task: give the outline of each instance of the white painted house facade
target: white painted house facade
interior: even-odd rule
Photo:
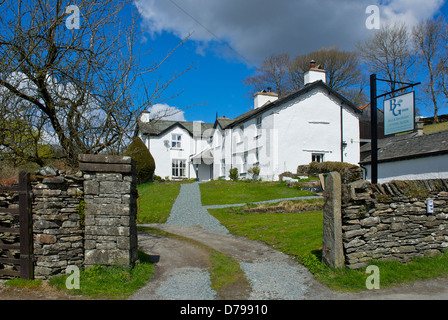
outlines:
[[[448,130],[427,134],[423,134],[423,128],[420,132],[390,137],[378,140],[378,183],[386,183],[395,180],[414,180],[437,179],[448,179]],[[371,180],[371,168],[370,143],[361,147],[361,156],[362,158],[360,163],[364,170],[366,180]]]
[[[250,178],[247,170],[258,165],[260,169],[260,177],[264,180],[278,180],[279,174],[288,171],[295,173],[298,165],[308,164],[313,161],[342,161],[358,165],[360,158],[359,119],[360,111],[348,100],[326,85],[326,75],[324,70],[312,68],[305,76],[305,86],[300,90],[281,99],[271,92],[260,92],[254,95],[254,109],[234,119],[218,118],[214,124],[166,121],[161,120],[151,124],[143,116],[139,126],[139,135],[146,144],[155,160],[156,166],[155,175],[172,179],[185,178],[195,178],[202,180],[224,178],[228,179],[230,168],[237,168],[240,176]]]

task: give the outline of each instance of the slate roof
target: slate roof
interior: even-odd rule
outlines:
[[[378,140],[378,162],[387,162],[438,155],[448,153],[448,130],[447,130],[434,133],[421,135],[420,136],[415,133],[405,135],[395,136]],[[370,149],[371,151],[371,144],[369,143],[361,147],[361,164],[370,164],[371,160]]]
[[[363,112],[343,96],[327,85],[322,81],[320,80],[306,85],[301,89],[289,95],[270,103],[268,103],[256,109],[251,110],[235,118],[232,122],[227,125],[228,127],[232,127],[252,118],[254,118],[270,109],[282,104],[288,102],[309,92],[319,87],[325,89],[329,94],[333,95],[343,102],[347,106],[352,109],[356,113],[360,114]]]
[[[270,103],[268,103],[256,109],[251,110],[233,119],[224,118],[217,118],[214,124],[201,123],[202,131],[209,129],[216,128],[218,124],[224,129],[233,127],[243,122],[256,117],[272,108],[297,98],[315,89],[320,87],[327,91],[330,94],[336,97],[356,113],[360,114],[363,112],[355,106],[355,105],[322,81],[321,80],[306,85],[301,89],[289,95]],[[193,122],[159,120],[152,123],[140,123],[139,128],[143,134],[158,135],[162,134],[168,130],[170,130],[176,125],[180,126],[186,130],[193,136]]]
[[[195,122],[178,121],[162,120],[158,120],[153,122],[147,123],[139,123],[140,131],[144,134],[148,134],[152,136],[157,136],[162,134],[172,129],[177,126],[178,126],[184,129],[193,137],[194,123]],[[207,134],[202,138],[207,138],[212,135],[212,130],[207,129],[213,129],[213,124],[205,123],[201,123],[201,132]]]

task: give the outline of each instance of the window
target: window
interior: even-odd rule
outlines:
[[[248,152],[244,152],[243,159],[243,171],[241,172],[245,172],[247,171],[248,159]]]
[[[313,153],[312,156],[312,162],[320,162],[318,163],[324,162],[324,154],[319,154]]]
[[[175,178],[179,178],[187,176],[185,175],[186,161],[184,160],[173,160],[172,163],[172,177]]]
[[[172,148],[180,149],[181,147],[181,135],[179,134],[172,134],[172,138],[171,147]]]
[[[239,137],[239,141],[237,142],[243,142],[244,132],[244,125],[241,125],[239,128],[238,133]]]
[[[225,159],[221,159],[221,165],[220,172],[220,176],[224,176],[226,175],[225,168],[226,170]]]
[[[262,117],[258,117],[257,119],[256,117],[256,124],[257,128],[260,128],[262,124]]]
[[[256,148],[255,151],[255,161],[254,165],[258,166],[259,164],[259,148]]]

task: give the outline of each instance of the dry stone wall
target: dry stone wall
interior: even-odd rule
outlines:
[[[130,157],[97,156],[83,155],[80,159],[80,168],[83,172],[85,191],[84,197],[86,205],[85,252],[85,266],[100,264],[104,265],[123,264],[128,265],[134,263],[137,259],[137,234],[136,223],[137,207],[136,203],[137,197],[135,163]]]
[[[415,257],[432,256],[439,254],[448,248],[448,180],[436,180],[408,181],[396,181],[384,184],[373,185],[367,181],[361,180],[342,185],[342,204],[341,208],[342,224],[342,235],[345,259],[345,264],[350,268],[359,268],[365,266],[370,260],[392,260],[407,262]],[[433,212],[429,213],[427,209],[428,199],[432,200],[434,205]]]
[[[32,184],[32,190],[34,197],[32,210],[33,214],[34,256],[35,265],[34,269],[36,278],[47,278],[51,276],[65,272],[67,266],[71,265],[82,266],[84,258],[84,243],[83,214],[82,210],[83,204],[83,180],[81,174],[72,175],[60,174],[56,171],[53,176],[52,172],[46,176],[36,176],[35,180]]]
[[[135,163],[130,157],[95,155],[80,155],[80,172],[68,174],[47,167],[33,175],[32,186],[33,246],[34,274],[36,279],[46,279],[65,272],[67,266],[116,265],[132,265],[137,259],[137,229],[136,225],[137,197]],[[18,208],[18,196],[0,192],[0,208]],[[0,226],[9,227],[18,227],[18,217],[5,213],[0,213]],[[0,238],[4,244],[19,243],[18,236],[0,232]],[[6,264],[1,264],[0,268],[11,268]],[[18,250],[13,252],[14,256],[21,255]]]

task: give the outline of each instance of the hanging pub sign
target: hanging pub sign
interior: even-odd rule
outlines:
[[[415,92],[411,92],[406,94],[394,97],[390,99],[384,100],[384,134],[387,135],[399,133],[409,131],[413,131],[415,127]]]

